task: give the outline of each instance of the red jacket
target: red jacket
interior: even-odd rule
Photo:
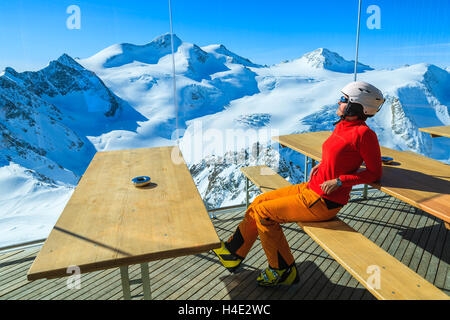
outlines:
[[[354,121],[341,121],[335,128],[331,136],[322,144],[322,160],[315,175],[313,175],[309,183],[309,188],[324,198],[345,205],[349,199],[349,195],[353,185],[365,184],[380,180],[382,175],[381,152],[376,134],[361,120]],[[325,195],[320,186],[323,182],[337,178],[338,176],[344,184],[329,195]],[[364,161],[366,169],[362,171],[357,171]]]

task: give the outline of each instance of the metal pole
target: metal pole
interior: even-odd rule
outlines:
[[[121,278],[123,293],[124,300],[131,300],[130,282],[128,270],[128,266],[121,266],[120,268]]]
[[[308,163],[309,157],[305,155],[305,162],[304,177],[304,182],[307,182],[308,176]]]
[[[250,207],[249,206],[249,180],[247,176],[246,178],[246,208]]]
[[[172,13],[171,0],[169,0],[169,6],[170,26],[171,41],[172,61],[173,85],[173,94],[175,111],[176,119],[175,129],[176,133],[177,145],[179,145],[178,121],[178,108],[177,99],[176,80],[175,59],[174,54],[173,33]]]
[[[226,206],[218,208],[210,209],[206,210],[209,212],[213,212],[211,213],[223,210],[232,209],[241,208],[245,206],[247,204],[243,203],[241,204],[229,206]]]
[[[10,245],[3,247],[0,248],[0,252],[3,253],[10,251],[16,250],[19,248],[24,249],[22,248],[36,246],[41,245],[44,241],[45,243],[46,239],[40,239],[38,240],[30,241],[17,244]]]
[[[357,66],[358,62],[359,46],[359,41],[360,27],[361,9],[361,4],[362,0],[359,0],[358,17],[357,33],[356,46],[356,53],[354,71],[354,81],[358,80],[357,79]]]
[[[143,286],[144,300],[151,300],[151,290],[149,272],[149,268],[148,263],[145,263],[141,264],[141,277]]]
[[[363,198],[366,199],[367,199],[368,193],[368,186],[369,185],[365,184],[363,190]]]

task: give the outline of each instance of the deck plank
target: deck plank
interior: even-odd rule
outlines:
[[[434,283],[436,280],[437,272],[440,261],[440,257],[442,256],[442,252],[445,247],[445,241],[446,235],[448,231],[444,225],[444,224],[440,223],[438,227],[439,233],[438,231],[436,238],[437,236],[436,244],[432,253],[431,261],[426,273],[426,279],[429,281]]]
[[[319,278],[318,282],[314,282],[312,289],[307,286],[298,288],[293,287],[288,289],[282,296],[274,295],[273,298],[289,299],[294,296],[300,299],[304,297],[311,298],[307,296],[315,294],[309,290],[317,289],[320,285],[321,282],[330,282],[330,278],[334,273],[336,267],[340,266],[329,254],[322,250],[320,246],[313,241],[313,246],[314,250],[311,256],[309,272],[300,276],[306,279],[310,285],[312,283],[310,279],[314,276]],[[357,214],[362,208],[358,202],[352,202],[341,211],[340,215],[347,215],[353,212]],[[298,257],[301,258],[295,260],[299,262],[303,261],[302,257]],[[317,262],[325,263],[323,265]],[[322,272],[325,276],[320,275]],[[306,237],[310,237],[305,234]],[[317,257],[317,260],[314,258]],[[330,271],[328,271],[330,267]]]
[[[391,201],[387,202],[381,202],[379,216],[376,218],[377,222],[369,224],[374,227],[371,233],[366,237],[381,247],[383,246],[379,245],[384,242],[390,231],[389,225],[393,225],[398,217],[395,213],[395,211],[399,204],[399,201]],[[348,296],[344,296],[341,298],[348,299],[361,299],[364,294],[364,290],[359,290],[364,287],[358,282],[352,281],[356,279],[352,278],[351,281],[354,288],[352,293],[350,291]]]
[[[207,257],[209,254],[200,254],[202,255],[191,256],[187,256],[182,259],[173,260],[174,265],[165,271],[162,279],[157,275],[155,280],[160,282],[162,284],[154,291],[154,297],[157,298],[160,293],[165,293],[166,297],[167,297],[176,290],[179,286],[174,286],[174,284],[184,283],[188,280],[185,275],[189,267],[194,268],[191,272],[197,273],[197,261],[201,264],[200,257]],[[216,228],[220,239],[227,239],[231,234],[228,230],[234,230],[237,224],[242,218],[244,212],[241,210],[227,218],[223,223],[219,222],[219,219],[215,220]],[[215,261],[214,257],[212,254],[211,257],[212,261]],[[165,281],[161,280],[165,279]]]
[[[233,275],[225,270],[212,252],[151,262],[149,265],[152,294],[153,298],[158,300],[171,299],[201,300],[208,299],[264,299],[268,300],[283,299],[375,299],[372,295],[364,288],[341,266],[295,224],[285,224],[283,228],[300,272],[300,285],[270,289],[257,287],[255,279],[260,270],[267,266],[267,260],[258,239],[244,262],[243,270]],[[442,290],[450,295],[449,249],[450,241],[449,232],[439,220],[396,199],[377,191],[371,191],[367,200],[352,200],[340,214],[341,219]],[[81,275],[82,285],[80,290],[69,290],[66,286],[66,278],[49,280],[41,280],[30,282],[26,279],[26,273],[38,251],[38,246],[0,254],[0,299],[24,300],[85,299],[118,300],[122,299],[122,290],[119,269],[110,269]],[[220,239],[227,239],[235,230],[245,213],[243,208],[216,213],[218,218],[212,220]],[[143,299],[139,264],[129,268],[131,283],[131,292],[133,299]]]
[[[401,226],[401,223],[405,220],[405,215],[397,214],[397,210],[402,202],[396,199],[392,199],[395,201],[388,201],[383,204],[384,208],[386,208],[394,211],[390,216],[379,235],[374,241],[383,249],[388,252],[388,248],[391,242],[395,237],[397,233],[399,222]],[[353,300],[360,300],[364,298],[365,292],[361,290],[356,290],[356,287],[350,298]]]
[[[344,207],[343,212],[339,213],[340,217],[353,228],[356,230],[360,228],[363,223],[362,218],[363,215],[366,215],[366,212],[370,207],[366,205],[361,201],[355,201]],[[317,299],[321,300],[326,299],[331,292],[338,286],[338,282],[347,271],[337,262],[333,264],[334,266],[334,270],[329,276],[329,281],[322,289],[317,296]],[[370,197],[369,200],[370,201],[372,197]],[[351,208],[351,210],[348,209]]]
[[[417,269],[417,273],[421,275],[428,281],[433,282],[435,277],[431,278],[431,274],[428,273],[428,270],[433,267],[434,264],[436,264],[436,260],[432,259],[433,257],[433,253],[435,249],[439,244],[440,240],[439,235],[443,235],[440,229],[441,224],[438,221],[434,220],[432,225],[429,226],[429,232],[430,234],[427,242],[424,247],[424,251],[421,259],[416,263],[418,264]]]
[[[380,205],[375,201],[370,198],[367,200],[361,200],[363,206],[367,207],[362,217],[360,217],[360,213],[357,214],[360,224],[354,226],[358,232],[362,234],[369,239],[379,219],[386,213],[385,210],[382,210],[384,204]],[[356,287],[356,283],[351,284],[351,280],[354,278],[347,272],[343,272],[341,277],[336,283],[335,290],[331,291],[329,296],[327,296],[327,299],[342,299],[342,296],[350,291]],[[376,197],[380,195],[380,194],[376,192],[372,195]],[[343,218],[343,221],[351,220],[347,216],[347,219]],[[370,223],[366,223],[365,220],[368,219],[372,222]]]
[[[436,287],[440,288],[450,296],[450,272],[449,268],[450,254],[450,250],[446,249],[448,250],[443,250],[436,275],[436,279],[435,279],[434,283]],[[449,230],[446,230],[446,236],[445,241],[444,248],[450,248],[450,234]]]

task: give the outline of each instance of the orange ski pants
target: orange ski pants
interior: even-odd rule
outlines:
[[[225,244],[230,251],[243,259],[245,258],[259,235],[261,242],[271,268],[278,269],[286,268],[294,264],[294,258],[291,252],[287,241],[280,225],[282,223],[320,221],[325,221],[334,218],[341,208],[328,209],[323,199],[313,191],[307,187],[307,183],[302,183],[267,192],[256,197],[247,210],[244,219],[239,225],[236,231]]]

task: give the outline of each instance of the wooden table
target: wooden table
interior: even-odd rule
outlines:
[[[383,177],[380,182],[370,184],[371,186],[412,205],[435,216],[444,221],[447,228],[450,226],[450,166],[436,160],[432,159],[410,152],[397,151],[389,148],[381,147],[381,152],[382,156],[392,157],[394,161],[392,165],[383,165]],[[322,131],[273,137],[273,139],[282,145],[293,149],[316,161],[321,161],[322,151],[322,145],[327,138],[332,134],[328,131]]]
[[[220,247],[220,241],[188,169],[177,147],[162,147],[158,148],[103,152],[96,154],[27,274],[29,280],[69,276],[68,270],[69,266],[77,266],[82,273],[118,267],[121,269],[122,282],[125,299],[131,299],[128,271],[128,266],[132,264],[141,264],[141,268],[145,299],[151,298],[148,262],[168,258],[201,253]],[[135,187],[131,181],[135,176],[151,176],[152,185],[141,188]]]
[[[450,126],[436,126],[438,127],[433,127],[419,128],[419,131],[425,132],[430,134],[432,138],[437,137],[445,137],[450,138]]]

